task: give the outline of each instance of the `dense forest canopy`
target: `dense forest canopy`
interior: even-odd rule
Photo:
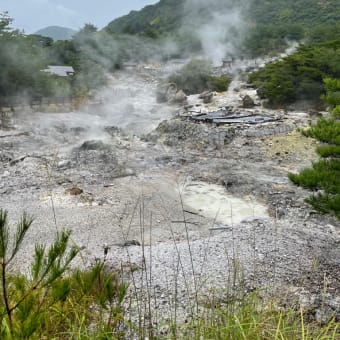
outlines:
[[[253,55],[260,55],[284,48],[289,40],[305,40],[319,42],[334,39],[340,32],[340,2],[336,0],[321,1],[317,0],[248,0],[238,1],[230,0],[226,1],[218,0],[205,1],[185,0],[162,0],[154,5],[147,6],[140,11],[133,11],[129,14],[114,20],[108,24],[105,30],[112,33],[121,33],[145,36],[156,38],[173,37],[188,44],[192,43],[197,49],[197,43],[194,32],[198,25],[203,25],[212,21],[211,13],[223,12],[227,8],[237,8],[241,16],[241,24],[246,33],[242,35],[242,43],[238,46],[241,52]],[[186,29],[192,25],[192,31]],[[192,16],[196,20],[191,20]]]

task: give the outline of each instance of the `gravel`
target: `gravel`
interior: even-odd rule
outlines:
[[[138,312],[138,303],[151,303],[157,319],[173,317],[173,313],[183,320],[194,313],[203,308],[211,295],[227,296],[260,288],[270,293],[278,289],[291,291],[293,296],[309,302],[320,320],[320,305],[314,301],[326,301],[316,298],[327,292],[328,313],[339,312],[339,293],[340,223],[329,216],[320,216],[302,201],[309,193],[292,185],[287,179],[287,172],[309,165],[315,158],[314,145],[300,140],[297,133],[290,135],[291,128],[306,124],[308,117],[293,112],[278,126],[227,128],[203,125],[170,118],[169,108],[159,111],[152,105],[149,113],[143,115],[143,132],[149,132],[148,118],[152,126],[158,121],[169,119],[142,139],[129,134],[128,122],[116,127],[106,118],[110,107],[106,105],[103,112],[71,113],[60,114],[44,113],[29,117],[16,117],[15,130],[0,133],[0,207],[8,210],[12,228],[24,210],[33,215],[35,219],[13,269],[27,273],[35,243],[50,244],[58,229],[67,228],[72,231],[72,241],[82,248],[82,255],[74,262],[74,266],[89,266],[97,259],[104,259],[109,267],[115,270],[124,269],[124,277],[129,283],[129,294],[135,307],[130,309],[131,315]],[[198,183],[217,186],[227,196],[245,200],[251,197],[254,203],[266,208],[266,214],[253,215],[233,221],[221,221],[183,201],[182,191],[184,183]],[[225,97],[215,96],[211,105],[227,105],[232,92]],[[139,118],[135,115],[128,120],[135,128]],[[79,188],[79,195],[70,195],[71,188]],[[142,103],[146,105],[149,97],[143,92]],[[142,245],[123,245],[134,240]],[[328,283],[326,292],[322,289],[325,278]],[[233,103],[237,103],[239,94],[234,93]],[[108,247],[109,251],[105,258],[103,249]],[[244,133],[254,129],[254,134]],[[295,148],[289,147],[292,140]]]

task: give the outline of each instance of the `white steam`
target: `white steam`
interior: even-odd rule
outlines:
[[[183,24],[183,29],[192,33],[200,42],[202,46],[204,56],[212,60],[214,65],[219,65],[224,57],[233,56],[237,53],[238,48],[241,44],[246,28],[245,20],[243,18],[251,0],[245,1],[221,0],[186,0],[184,10],[189,13],[189,17]]]
[[[236,52],[235,47],[231,41],[227,39],[228,34],[230,31],[231,27],[235,27],[239,23],[240,17],[239,13],[236,12],[228,14],[228,20],[225,15],[221,15],[216,13],[213,14],[213,24],[209,24],[202,25],[200,29],[197,32],[202,44],[204,55],[211,59],[214,65],[218,65],[221,61],[226,55],[232,55]],[[226,26],[226,20],[229,23]]]

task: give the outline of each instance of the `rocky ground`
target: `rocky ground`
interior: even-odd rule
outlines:
[[[297,299],[311,309],[311,316],[322,320],[339,311],[340,302],[338,274],[340,270],[340,243],[339,222],[329,216],[321,216],[303,202],[309,193],[292,185],[287,178],[287,172],[301,169],[317,159],[314,140],[303,137],[296,129],[306,126],[312,118],[305,112],[276,112],[257,107],[243,110],[241,96],[250,95],[259,104],[255,91],[236,79],[227,93],[214,95],[211,103],[204,105],[197,95],[188,97],[188,105],[197,112],[207,112],[226,106],[252,114],[259,113],[279,118],[264,124],[235,124],[218,126],[190,121],[187,111],[178,106],[157,104],[154,99],[155,77],[144,69],[133,80],[122,73],[112,80],[111,86],[103,95],[103,104],[90,107],[82,112],[21,114],[13,118],[12,129],[0,131],[0,207],[8,210],[13,224],[25,209],[36,218],[16,264],[16,270],[26,271],[36,242],[49,244],[58,229],[67,228],[72,230],[72,240],[84,250],[75,265],[89,265],[97,258],[104,259],[104,250],[108,250],[105,260],[110,268],[124,270],[125,276],[131,282],[130,296],[137,296],[140,306],[146,306],[151,296],[154,312],[169,318],[175,311],[184,317],[198,307],[193,301],[198,299],[200,309],[212,293],[231,294],[230,286],[246,292],[260,287],[265,291],[280,291],[282,295]]]

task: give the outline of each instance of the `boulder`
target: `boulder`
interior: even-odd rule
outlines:
[[[211,103],[212,101],[213,96],[213,92],[207,91],[205,91],[198,96],[200,97],[198,98],[203,99],[203,103]]]
[[[255,106],[255,102],[254,101],[249,95],[246,95],[242,98],[243,108],[253,108]]]
[[[174,98],[174,101],[177,103],[186,103],[187,99],[187,95],[183,92],[185,91],[179,90],[176,94]]]
[[[168,102],[169,101],[175,98],[176,93],[177,91],[177,87],[175,83],[168,83],[166,84],[162,84],[157,87],[156,92],[156,99],[158,103]]]
[[[99,150],[105,150],[103,151],[110,149],[110,146],[106,144],[99,140],[90,140],[83,142],[83,143],[79,148],[80,151]]]

